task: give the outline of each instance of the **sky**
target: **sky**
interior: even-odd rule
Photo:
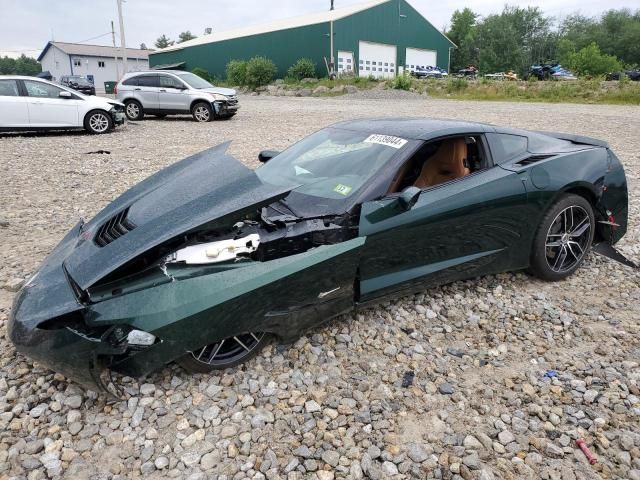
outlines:
[[[164,34],[175,40],[180,32],[189,30],[195,35],[202,35],[206,26],[220,31],[276,19],[300,15],[329,8],[330,0],[125,0],[123,11],[127,47],[138,48],[142,42],[152,49],[155,41],[160,35]],[[22,53],[35,58],[49,40],[95,44],[111,45],[111,19],[119,36],[116,0],[0,0],[0,55],[18,56]],[[408,0],[411,4],[439,29],[446,28],[454,11],[468,6],[482,15],[500,12],[505,3],[515,6],[537,6],[547,14],[557,18],[576,12],[591,16],[611,8],[625,8],[640,9],[640,0],[507,0],[452,0],[444,1],[422,0]],[[335,0],[336,8],[361,2],[361,0]]]

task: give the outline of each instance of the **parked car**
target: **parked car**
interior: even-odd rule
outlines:
[[[51,130],[84,129],[91,133],[99,134],[108,132],[118,125],[125,123],[124,105],[116,101],[94,96],[86,96],[77,91],[39,78],[23,76],[0,76],[0,131],[31,130]]]
[[[447,77],[448,73],[445,70],[438,67],[428,66],[424,67],[416,67],[411,73],[414,77],[419,78],[440,78]]]
[[[234,89],[216,87],[200,77],[190,72],[166,70],[129,73],[117,84],[114,90],[117,99],[124,103],[127,117],[131,120],[140,120],[147,114],[163,117],[169,114],[180,114],[191,113],[194,119],[199,122],[207,122],[217,118],[230,118],[237,113],[239,107],[237,93]]]
[[[62,76],[60,79],[60,84],[87,95],[96,95],[96,90],[94,84],[85,77],[81,76]]]
[[[228,142],[182,160],[153,175],[120,196],[87,223],[80,222],[64,238],[17,295],[8,323],[8,336],[20,352],[94,390],[104,388],[100,373],[104,368],[137,378],[175,360],[190,371],[203,372],[234,366],[254,356],[273,336],[287,341],[341,313],[432,286],[488,274],[528,268],[536,277],[553,282],[574,274],[595,242],[597,251],[619,260],[621,255],[613,246],[626,233],[628,205],[627,184],[622,164],[605,142],[571,134],[531,132],[468,122],[431,119],[386,118],[347,121],[320,130],[282,152],[264,151],[257,158],[265,164],[253,171],[228,154]]]
[[[518,80],[518,76],[514,71],[510,70],[506,72],[498,72],[491,74],[485,74],[484,77],[491,80],[499,80],[516,81]]]
[[[611,72],[606,74],[606,80],[610,81],[615,80],[619,80],[623,77],[625,77],[632,81],[640,81],[640,70],[629,70],[622,72]]]
[[[458,78],[466,78],[475,79],[478,74],[478,69],[475,65],[470,64],[466,68],[458,70],[457,74],[455,76]]]
[[[576,80],[578,78],[559,64],[542,64],[540,65],[532,65],[527,75],[527,78],[534,77],[541,81],[550,79],[561,80]]]

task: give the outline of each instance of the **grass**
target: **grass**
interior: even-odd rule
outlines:
[[[555,81],[539,82],[535,81],[523,82],[495,81],[483,79],[474,81],[469,81],[462,79],[449,79],[445,80],[435,80],[419,81],[424,85],[418,86],[417,90],[426,91],[432,98],[445,98],[469,100],[542,102],[559,103],[601,104],[640,105],[640,82],[603,82],[599,80]]]
[[[600,79],[582,79],[575,81],[499,81],[486,79],[468,80],[463,78],[431,79],[421,80],[406,76],[384,81],[386,88],[414,91],[418,93],[427,93],[430,97],[437,98],[468,100],[564,103],[634,105],[640,105],[640,82],[623,81],[615,82],[604,82]],[[380,85],[380,81],[371,77],[343,77],[335,80],[324,78],[305,83],[292,79],[285,79],[283,87],[288,88],[315,88],[321,85],[330,88],[341,85],[353,85],[362,90],[374,88]],[[216,85],[233,87],[226,82],[217,80]],[[342,94],[331,92],[322,96],[337,96]]]

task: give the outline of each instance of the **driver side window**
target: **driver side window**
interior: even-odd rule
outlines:
[[[414,186],[424,190],[455,180],[460,179],[490,167],[481,134],[449,137],[425,143],[397,172],[388,189],[388,193],[398,193],[410,186]]]
[[[63,91],[62,89],[46,83],[28,80],[24,80],[24,84],[27,91],[28,97],[51,98],[59,98],[59,94]]]

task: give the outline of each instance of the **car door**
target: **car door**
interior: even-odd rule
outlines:
[[[524,268],[528,261],[528,252],[521,246],[528,243],[529,229],[523,216],[527,200],[525,187],[517,174],[495,165],[458,179],[423,190],[410,210],[403,208],[397,195],[362,204],[359,232],[366,240],[360,262],[360,301],[364,302],[390,293],[446,283],[465,278],[512,269]]]
[[[0,79],[0,128],[21,127],[29,127],[29,115],[27,101],[26,97],[20,95],[19,85],[17,80],[13,79]]]
[[[170,75],[164,74],[159,74],[159,106],[160,110],[169,112],[178,111],[189,111],[189,96],[187,92],[187,88],[181,81]]]
[[[23,80],[24,85],[27,95],[27,100],[30,122],[31,127],[75,127],[82,126],[82,119],[79,119],[78,108],[80,100],[77,96],[72,93],[70,98],[61,98],[59,93],[67,91],[59,87],[45,82],[33,80]]]
[[[134,87],[134,95],[141,103],[144,109],[147,110],[157,111],[159,108],[159,79],[158,74],[153,73],[151,74],[144,74],[137,77],[137,86]]]

